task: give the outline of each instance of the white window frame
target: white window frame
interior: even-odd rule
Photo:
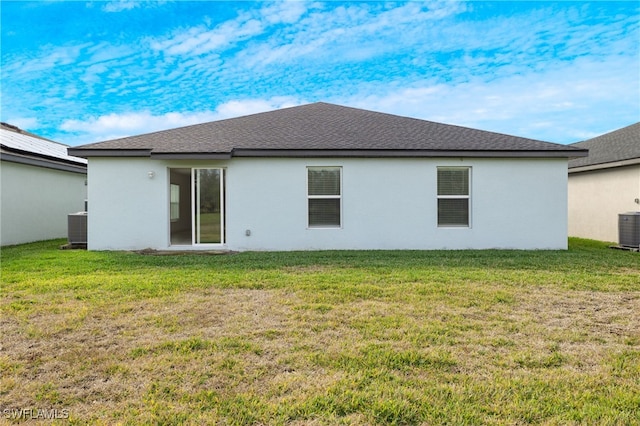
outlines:
[[[342,200],[343,188],[343,175],[341,166],[307,166],[306,171],[306,189],[307,199],[306,203],[307,229],[341,229],[343,226],[343,204]],[[310,217],[309,204],[310,199],[338,199],[340,204],[339,209],[339,225],[311,225],[309,222]],[[338,170],[339,176],[339,194],[335,195],[309,195],[309,171],[315,169],[334,169]]]
[[[472,222],[472,206],[471,202],[472,182],[472,166],[438,166],[436,172],[436,193],[437,197],[436,206],[436,223],[438,228],[461,228],[466,229],[471,228]],[[468,170],[468,193],[465,195],[441,195],[438,193],[439,175],[440,170]],[[467,224],[440,224],[439,209],[439,199],[467,199]]]

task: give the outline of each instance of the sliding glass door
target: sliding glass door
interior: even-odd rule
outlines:
[[[170,220],[170,237],[171,245],[225,244],[225,194],[224,169],[218,168],[203,168],[185,169],[170,169],[170,186],[169,190],[170,198],[169,214]]]

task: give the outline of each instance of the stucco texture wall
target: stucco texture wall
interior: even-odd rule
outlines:
[[[569,235],[579,237],[611,242],[618,242],[618,214],[640,210],[640,205],[636,203],[634,199],[640,199],[640,164],[622,167],[582,172],[569,174],[568,189]]]
[[[473,249],[496,248],[535,249],[565,249],[567,245],[567,159],[370,159],[346,158],[308,159],[300,158],[236,158],[223,162],[164,161],[145,159],[90,158],[89,163],[89,249],[169,249],[169,169],[189,167],[224,167],[226,171],[226,243],[223,248],[235,250],[402,249]],[[310,165],[342,167],[342,226],[337,229],[309,229],[307,223],[307,169]],[[471,226],[463,228],[443,228],[437,226],[437,170],[439,166],[471,166]]]
[[[0,166],[1,200],[1,222],[0,227],[1,245],[9,245],[56,238],[63,238],[68,235],[67,224],[68,214],[84,210],[84,201],[86,197],[86,175],[17,163],[2,161]]]

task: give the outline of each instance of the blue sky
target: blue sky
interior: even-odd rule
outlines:
[[[578,142],[640,121],[640,5],[639,1],[551,2],[470,1],[354,2],[310,2],[124,1],[1,1],[2,60],[1,120],[64,143],[75,145],[308,103],[322,101],[562,143]]]

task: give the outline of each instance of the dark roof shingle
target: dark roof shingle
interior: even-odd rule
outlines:
[[[588,149],[590,154],[586,157],[573,159],[569,160],[569,169],[573,168],[597,165],[603,165],[607,163],[614,163],[627,160],[640,159],[640,122],[623,128],[585,141],[570,145],[579,148]]]
[[[164,156],[185,154],[202,155],[207,154],[271,156],[338,154],[341,152],[349,156],[368,155],[424,155],[455,152],[527,153],[561,157],[585,155],[584,151],[576,148],[530,139],[382,113],[324,103],[314,103],[305,105],[201,124],[80,146],[69,150],[76,155],[86,156],[101,155],[100,151],[112,154],[116,151],[137,151],[139,155]]]

